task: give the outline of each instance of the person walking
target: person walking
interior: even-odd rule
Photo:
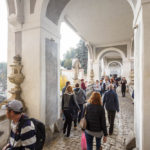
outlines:
[[[80,108],[80,110],[79,114],[77,118],[78,120],[78,124],[80,121],[82,116],[83,110],[83,104],[84,104],[86,99],[86,95],[85,91],[80,88],[79,89],[79,85],[80,84],[76,83],[74,91],[76,100],[77,100],[78,104]],[[74,121],[77,122],[77,120]]]
[[[86,87],[84,81],[84,79],[81,79],[81,89],[83,89],[86,93]]]
[[[100,94],[101,88],[99,81],[100,80],[96,80],[96,82],[94,86],[93,87],[93,88],[95,92],[99,92]]]
[[[106,76],[103,84],[103,88],[104,94],[107,90],[108,92],[108,88],[110,84],[109,78]]]
[[[70,81],[67,81],[65,86],[62,90],[62,95],[65,93],[66,89],[70,84]]]
[[[117,87],[116,82],[113,78],[110,80],[110,84],[114,85],[113,86],[113,90],[116,92]]]
[[[21,101],[15,100],[13,100],[6,105],[4,105],[2,109],[6,109],[7,110],[7,114],[6,115],[9,120],[11,120],[11,130],[10,134],[9,143],[1,150],[23,150],[27,149],[34,150],[36,149],[36,135],[34,123],[29,119],[24,120],[25,117],[27,118],[28,117],[23,115],[23,105]],[[21,122],[24,121],[23,124],[20,128],[20,126]]]
[[[109,131],[109,135],[112,135],[113,133],[114,123],[116,111],[119,112],[119,106],[118,97],[116,92],[114,92],[113,87],[113,86],[114,85],[110,84],[109,88],[109,92],[108,90],[104,95],[103,100],[103,107],[105,107],[107,111],[108,115],[108,119],[110,126]]]
[[[93,150],[93,139],[95,136],[96,140],[96,150],[101,150],[101,140],[104,134],[103,142],[105,143],[107,139],[107,130],[106,126],[105,111],[102,105],[101,97],[100,93],[96,92],[93,92],[89,100],[88,99],[88,104],[85,106],[83,115],[84,113],[87,122],[87,126],[85,130],[85,133],[87,145],[87,150]]]
[[[100,83],[100,93],[102,97],[104,92],[103,87],[103,80],[101,78]]]
[[[63,129],[63,133],[65,134],[66,133],[66,129],[67,131],[66,137],[69,137],[70,135],[71,127],[73,119],[73,117],[75,114],[76,109],[75,111],[76,107],[79,112],[80,109],[74,95],[72,87],[69,85],[66,89],[65,93],[63,94],[62,101],[62,112],[64,113],[65,117],[65,121]]]
[[[127,82],[125,77],[124,76],[121,82],[121,85],[122,97],[125,97],[126,91],[126,86]]]

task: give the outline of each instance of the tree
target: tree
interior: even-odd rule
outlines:
[[[67,68],[69,71],[72,67],[72,60],[70,59],[66,59],[64,62],[64,68]]]
[[[88,50],[86,46],[85,47],[85,42],[82,40],[81,39],[78,45],[78,53],[77,57],[79,60],[81,64],[81,66],[84,70],[85,74],[87,74],[87,70],[88,56]]]
[[[87,73],[87,69],[88,55],[88,50],[86,46],[85,47],[85,42],[82,40],[81,39],[77,46],[77,48],[72,48],[64,54],[64,57],[62,61],[61,62],[61,66],[65,67],[63,68],[71,69],[72,67],[72,59],[74,58],[78,58],[81,64],[81,66],[84,70],[85,73]]]

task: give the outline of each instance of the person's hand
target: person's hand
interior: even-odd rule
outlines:
[[[7,146],[4,146],[2,150],[6,150],[9,146],[9,144],[5,145]]]
[[[107,139],[107,137],[105,135],[103,138],[103,143],[106,143]]]

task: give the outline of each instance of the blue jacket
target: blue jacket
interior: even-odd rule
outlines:
[[[65,92],[67,87],[65,86],[62,90],[62,96]]]
[[[106,92],[103,98],[103,108],[105,105],[106,110],[111,111],[115,111],[119,112],[119,103],[117,94],[112,90],[110,90]]]

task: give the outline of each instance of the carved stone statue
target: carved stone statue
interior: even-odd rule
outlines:
[[[15,87],[11,89],[12,90],[8,92],[12,94],[12,95],[10,99],[13,99],[22,100],[21,95],[21,88],[20,86],[24,79],[24,75],[22,73],[22,68],[23,66],[21,64],[21,57],[18,55],[14,57],[14,61],[13,63],[15,64],[9,66],[12,68],[12,71],[9,77],[8,78],[11,83],[15,84]]]
[[[78,80],[79,70],[81,67],[81,65],[78,59],[79,58],[76,58],[72,60],[72,66],[74,73],[73,80],[76,80],[74,81]]]
[[[22,98],[21,97],[21,93],[22,91],[20,86],[22,82],[23,82],[25,77],[24,76],[22,73],[23,64],[22,66],[21,63],[21,58],[18,54],[16,57],[15,55],[13,59],[14,59],[12,66],[11,64],[10,66],[12,70],[11,74],[9,75],[11,76],[8,76],[9,81],[14,84],[15,84],[14,88],[10,88],[12,89],[8,92],[11,93],[11,97],[4,101],[4,103],[8,103],[10,101],[15,99],[18,100],[22,101],[22,102],[24,106],[24,110],[26,110],[24,102]]]

